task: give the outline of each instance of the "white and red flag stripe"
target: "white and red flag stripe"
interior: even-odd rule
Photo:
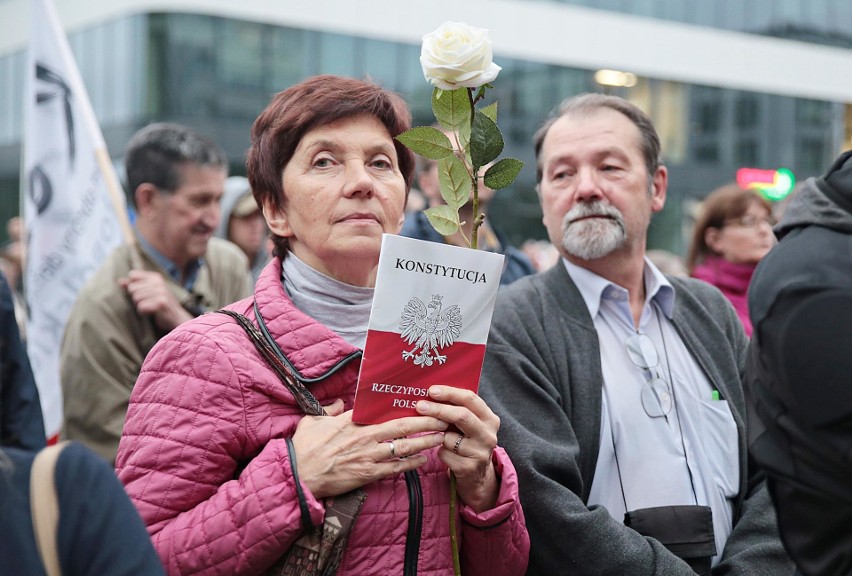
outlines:
[[[374,298],[356,395],[353,420],[360,423],[375,423],[415,414],[414,403],[425,398],[429,386],[440,384],[477,391],[495,301],[504,259],[503,255],[391,235],[384,235]]]

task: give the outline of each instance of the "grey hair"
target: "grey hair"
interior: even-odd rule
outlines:
[[[184,165],[191,164],[203,167],[221,168],[227,171],[228,164],[225,152],[212,141],[183,125],[167,123],[153,123],[135,133],[128,143],[125,155],[125,164],[130,198],[135,201],[135,192],[138,186],[144,183],[150,183],[165,192],[173,192],[181,186],[181,169]]]
[[[540,156],[544,140],[548,132],[557,120],[566,115],[575,113],[590,112],[601,109],[610,109],[625,115],[638,129],[641,136],[641,147],[650,181],[658,168],[662,164],[660,139],[649,116],[634,104],[625,99],[616,96],[597,93],[585,93],[564,100],[557,109],[536,132],[533,138],[535,148],[536,168],[536,182],[540,183],[543,176],[543,170]]]

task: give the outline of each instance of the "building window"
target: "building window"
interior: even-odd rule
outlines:
[[[225,85],[234,84],[241,86],[257,88],[263,86],[264,81],[263,56],[263,37],[261,24],[228,19],[221,22],[216,49],[216,63],[218,80]]]
[[[270,27],[268,38],[269,50],[267,56],[269,64],[269,74],[266,79],[266,90],[275,93],[297,83],[308,74],[309,64],[307,55],[308,35],[307,31],[288,28]]]
[[[810,174],[820,174],[824,172],[827,166],[825,148],[824,142],[820,138],[806,137],[799,139],[798,147],[798,165],[803,172]]]
[[[695,160],[699,163],[706,164],[717,163],[719,160],[719,147],[717,143],[713,142],[709,142],[695,146]]]
[[[356,76],[355,64],[356,48],[356,37],[321,32],[319,42],[320,46],[319,73],[353,77]]]
[[[735,109],[735,124],[738,129],[752,128],[758,126],[759,122],[759,110],[757,98],[752,95],[742,95],[736,100]]]
[[[797,121],[805,124],[818,125],[823,125],[830,116],[829,103],[815,100],[798,99],[795,106],[796,112],[796,117]]]
[[[720,131],[722,114],[721,107],[721,101],[707,101],[697,104],[696,109],[696,116],[695,120],[697,128],[700,134],[716,133]]]
[[[743,139],[738,141],[735,147],[735,156],[733,160],[735,165],[752,167],[760,165],[758,154],[758,146],[757,142],[751,139]]]

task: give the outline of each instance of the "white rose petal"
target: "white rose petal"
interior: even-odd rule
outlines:
[[[493,63],[492,45],[488,30],[469,26],[463,23],[446,22],[433,32],[424,36],[420,59],[425,78],[436,87],[445,90],[452,90],[460,87],[475,88],[491,82],[496,78],[502,68]]]

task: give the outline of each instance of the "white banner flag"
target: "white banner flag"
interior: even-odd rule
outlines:
[[[48,438],[58,433],[62,420],[62,401],[59,374],[59,354],[64,328],[77,292],[113,249],[122,242],[122,219],[126,219],[126,207],[107,153],[105,144],[67,40],[59,22],[52,0],[31,0],[31,30],[27,81],[24,168],[22,199],[27,251],[24,285],[29,314],[27,329],[27,348],[38,387]]]

